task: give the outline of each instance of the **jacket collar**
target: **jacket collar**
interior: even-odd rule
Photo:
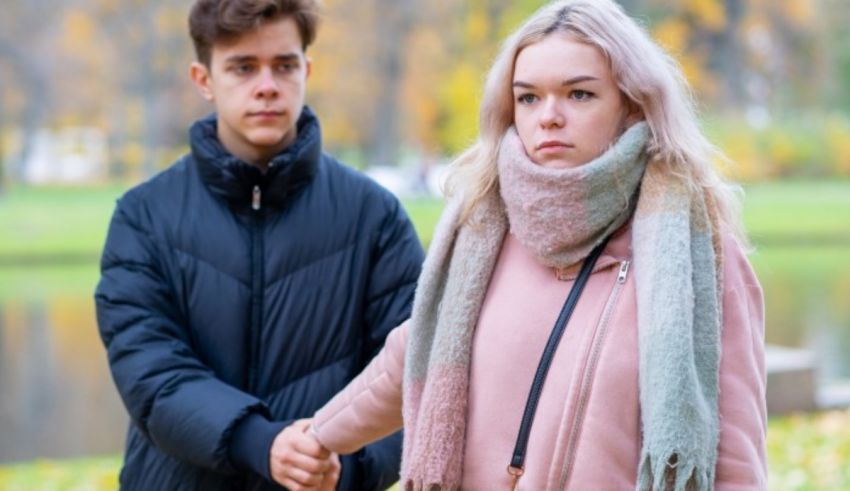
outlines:
[[[199,168],[201,179],[212,192],[235,206],[251,206],[254,187],[259,186],[261,193],[261,203],[264,208],[268,206],[280,207],[311,181],[316,172],[321,154],[321,133],[318,119],[310,108],[305,105],[297,123],[297,139],[272,159],[265,174],[259,167],[245,162],[229,153],[223,146],[217,136],[217,115],[213,114],[195,122],[190,129],[191,152]]]

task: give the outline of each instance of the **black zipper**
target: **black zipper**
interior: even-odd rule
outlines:
[[[251,291],[251,314],[249,330],[249,348],[250,352],[249,363],[248,392],[256,393],[257,378],[262,320],[264,270],[263,265],[263,224],[262,193],[259,185],[255,185],[252,192],[252,212],[251,257],[252,278]]]
[[[516,489],[518,481],[524,472],[524,464],[530,432],[543,386],[553,358],[566,327],[597,260],[601,254],[608,241],[607,237],[603,242],[594,248],[585,260],[561,310],[543,352],[531,386],[512,457],[511,462],[507,469],[512,481],[511,490]]]

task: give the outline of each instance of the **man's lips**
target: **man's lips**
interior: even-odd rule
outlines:
[[[257,111],[248,113],[248,117],[268,118],[272,118],[279,117],[283,115],[283,111],[266,110],[261,111]]]

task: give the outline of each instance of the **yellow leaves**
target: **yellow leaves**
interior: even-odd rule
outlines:
[[[690,37],[690,28],[684,20],[678,17],[668,17],[657,24],[653,31],[654,38],[660,44],[669,52],[678,55],[686,51]]]
[[[721,0],[687,0],[686,5],[687,10],[693,15],[701,26],[713,31],[720,31],[726,26],[726,13],[724,5]]]
[[[168,7],[164,7],[157,10],[154,17],[154,20],[157,32],[160,37],[165,37],[174,32],[178,32],[186,27],[186,14],[182,8]]]
[[[442,77],[446,67],[432,61],[431,63],[410,63],[403,82],[402,94],[407,114],[407,124],[409,135],[414,142],[432,151],[439,149],[438,120],[440,109],[438,102],[438,93],[443,82]],[[409,40],[409,46],[410,60],[445,60],[445,50],[444,41],[438,33],[432,30],[420,29],[412,34]]]
[[[800,27],[804,27],[811,24],[815,18],[815,7],[812,0],[780,0],[778,7],[790,24]]]
[[[805,489],[847,489],[850,479],[846,464],[850,455],[850,411],[844,410],[810,415],[794,415],[781,419],[772,419],[769,424],[767,441],[769,457],[770,488],[775,491]]]
[[[7,491],[28,491],[36,489],[40,491],[102,491],[118,489],[118,477],[121,465],[121,458],[117,455],[112,457],[88,458],[62,461],[41,459],[29,463],[0,466],[0,489]]]
[[[66,11],[63,20],[63,28],[64,32],[63,41],[75,47],[83,48],[89,45],[92,41],[95,35],[96,27],[94,21],[90,16],[79,10],[71,10]]]
[[[440,95],[441,106],[444,110],[444,117],[439,131],[440,139],[448,153],[453,154],[457,153],[474,141],[475,136],[478,131],[478,121],[480,94],[482,80],[479,69],[468,64],[459,64],[449,76]]]
[[[838,175],[850,177],[850,122],[845,118],[836,116],[832,116],[826,119],[824,135],[826,142],[830,154],[834,156],[835,162],[834,169]]]
[[[469,17],[467,20],[465,28],[467,40],[473,45],[476,46],[486,41],[488,36],[490,27],[485,12],[476,9],[471,12]]]

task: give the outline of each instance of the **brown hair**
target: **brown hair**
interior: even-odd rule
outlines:
[[[292,17],[297,26],[304,51],[315,40],[319,16],[319,6],[317,0],[196,0],[190,11],[189,20],[189,29],[198,60],[209,67],[213,45],[219,42],[231,40],[265,23],[284,17]]]

